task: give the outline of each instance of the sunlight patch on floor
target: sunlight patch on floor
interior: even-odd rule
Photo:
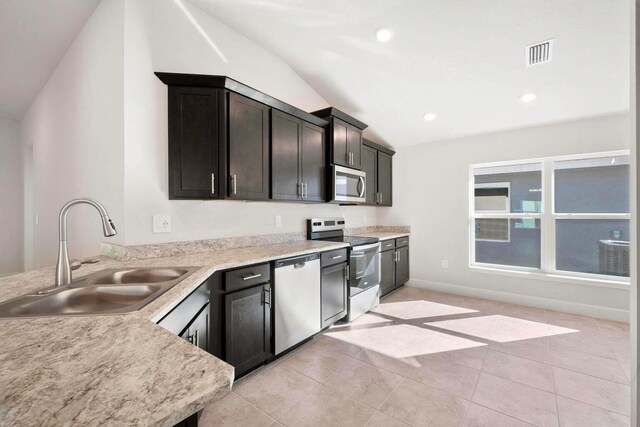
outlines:
[[[580,332],[578,330],[531,321],[508,316],[498,315],[491,315],[489,316],[473,317],[461,319],[448,320],[424,323],[427,325],[448,330],[455,332],[501,343],[513,341],[546,337],[570,333]]]
[[[482,346],[486,344],[436,331],[414,325],[399,324],[401,325],[387,325],[364,329],[348,330],[333,330],[326,332],[325,336],[355,345],[395,359],[403,359],[418,356],[459,350]]]
[[[391,302],[381,303],[370,311],[376,313],[404,320],[453,315],[475,313],[478,311],[471,309],[423,300],[414,301]]]

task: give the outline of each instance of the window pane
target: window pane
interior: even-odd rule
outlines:
[[[541,190],[542,184],[542,165],[538,163],[478,168],[474,169],[474,190],[475,212],[535,213],[542,213],[542,194]]]
[[[612,157],[554,162],[555,178],[555,212],[560,213],[629,213],[629,156]]]
[[[629,277],[629,220],[588,219],[562,219],[556,221],[556,266],[558,270]]]
[[[541,249],[540,238],[540,220],[531,218],[515,219],[488,219],[483,218],[475,220],[475,262],[493,264],[525,267],[540,268],[540,253]]]

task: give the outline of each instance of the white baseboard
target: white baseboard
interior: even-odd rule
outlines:
[[[407,286],[460,295],[493,300],[538,308],[553,310],[629,323],[629,311],[618,309],[544,298],[498,291],[474,288],[465,286],[430,281],[419,279],[411,279],[407,282]]]

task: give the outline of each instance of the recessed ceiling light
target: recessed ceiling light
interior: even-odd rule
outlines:
[[[527,93],[523,95],[522,94],[521,101],[525,103],[526,103],[534,101],[537,97],[538,96],[534,93]]]
[[[435,119],[436,115],[433,113],[425,113],[423,116],[424,120],[427,121],[431,121]]]
[[[386,42],[390,41],[393,37],[394,36],[394,32],[390,29],[386,27],[382,27],[378,29],[377,29],[375,34],[378,41],[382,42]]]

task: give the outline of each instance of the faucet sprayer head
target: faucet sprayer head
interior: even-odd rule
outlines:
[[[102,216],[102,221],[104,236],[107,237],[111,237],[117,234],[117,231],[115,226],[111,219],[107,216]]]

